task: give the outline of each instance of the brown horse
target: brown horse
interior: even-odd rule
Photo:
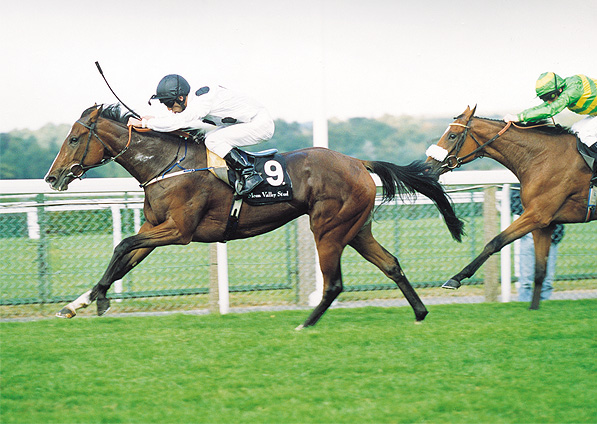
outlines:
[[[146,219],[138,234],[124,239],[115,249],[107,269],[95,287],[58,312],[58,316],[72,318],[78,309],[97,301],[98,315],[103,315],[110,306],[106,294],[113,282],[120,279],[145,258],[155,247],[175,244],[185,245],[191,242],[223,242],[233,199],[233,190],[210,172],[206,172],[206,149],[204,143],[188,142],[175,134],[152,132],[138,132],[127,130],[128,114],[121,115],[118,105],[104,108],[95,106],[86,110],[73,126],[45,179],[54,190],[66,190],[69,183],[91,168],[115,160],[142,184],[151,180],[175,163],[182,142],[187,153],[184,164],[187,169],[198,170],[145,186],[144,214]],[[293,200],[266,206],[243,205],[239,215],[239,222],[232,238],[248,238],[273,230],[304,214],[309,214],[323,276],[324,291],[322,300],[300,328],[314,325],[343,289],[339,259],[346,245],[350,245],[397,284],[412,307],[417,321],[423,320],[428,312],[403,272],[397,260],[374,239],[371,232],[371,217],[376,195],[376,186],[369,172],[375,173],[381,178],[384,201],[406,194],[422,193],[434,201],[454,238],[460,242],[463,224],[456,216],[449,199],[441,186],[429,172],[429,166],[420,161],[402,167],[386,162],[359,160],[324,148],[308,148],[284,154],[294,193]]]
[[[457,290],[463,279],[471,277],[491,255],[499,251],[506,245],[528,233],[533,232],[536,256],[534,289],[530,309],[539,309],[542,284],[546,273],[546,266],[553,230],[556,223],[578,223],[596,219],[595,215],[587,217],[591,170],[577,150],[577,137],[569,131],[561,128],[543,125],[524,126],[475,117],[475,108],[468,108],[452,122],[437,144],[428,148],[428,161],[438,176],[482,156],[491,157],[512,171],[521,183],[521,199],[525,212],[507,228],[488,243],[480,254],[459,273],[446,282],[443,287]]]

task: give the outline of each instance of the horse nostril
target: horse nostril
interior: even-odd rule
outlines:
[[[56,177],[52,176],[47,176],[45,179],[46,182],[50,184],[54,183],[56,181]]]

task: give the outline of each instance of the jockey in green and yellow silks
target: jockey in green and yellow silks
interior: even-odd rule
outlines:
[[[569,77],[565,79],[552,72],[547,72],[540,75],[536,83],[536,94],[543,102],[542,104],[525,110],[515,115],[508,114],[504,117],[504,121],[533,122],[552,117],[567,108],[576,113],[589,116],[573,125],[572,131],[576,132],[582,142],[597,151],[597,80],[580,74]]]

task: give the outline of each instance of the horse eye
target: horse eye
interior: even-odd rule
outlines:
[[[449,135],[449,139],[454,139],[456,138],[456,134],[452,133]]]
[[[77,137],[74,136],[70,138],[69,142],[72,146],[73,145],[77,143],[78,143],[78,137]]]

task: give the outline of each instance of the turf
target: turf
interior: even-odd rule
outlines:
[[[480,423],[588,423],[597,421],[596,344],[595,336],[597,300],[545,301],[539,311],[529,311],[526,304],[435,305],[424,324],[415,325],[411,308],[331,309],[316,327],[297,332],[293,328],[307,317],[307,311],[264,312],[221,316],[172,315],[157,317],[111,317],[0,323],[2,383],[0,411],[1,423],[323,423]]]

